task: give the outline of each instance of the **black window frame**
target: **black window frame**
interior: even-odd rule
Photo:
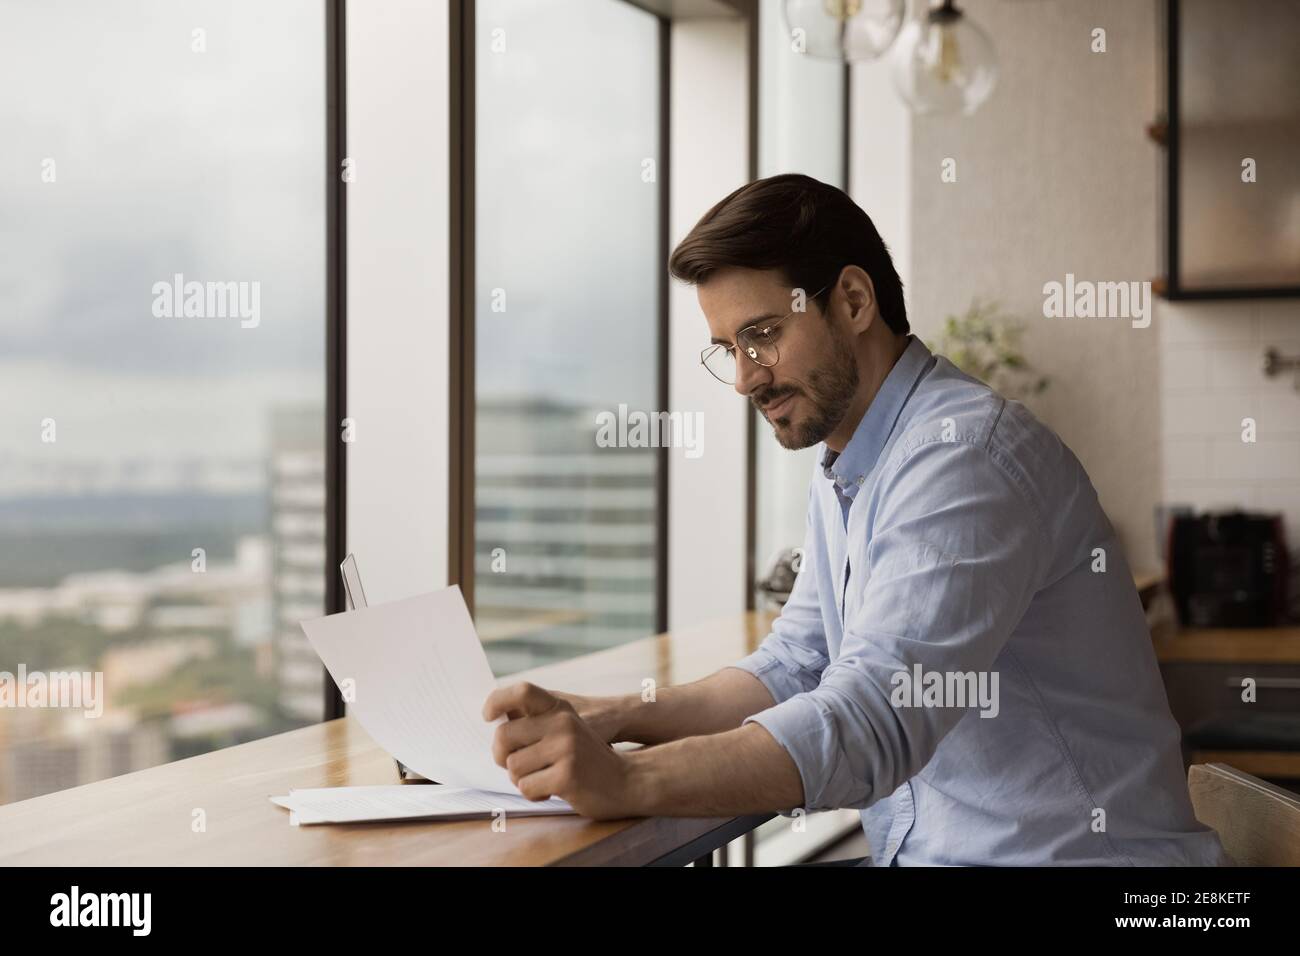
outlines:
[[[450,7],[450,285],[450,440],[448,566],[450,583],[458,584],[473,615],[475,567],[475,327],[476,229],[475,206],[476,113],[475,0],[452,0]],[[658,247],[666,258],[669,243],[671,23],[664,4],[637,0],[613,0],[653,14],[658,22],[658,72],[659,126],[656,163],[659,178]],[[656,449],[655,632],[667,630],[668,472],[668,448]],[[658,286],[656,402],[660,408],[667,408],[669,383],[669,279],[666,268],[661,268]]]
[[[324,0],[325,25],[326,133],[326,180],[327,284],[326,301],[326,406],[324,439],[326,454],[326,522],[325,613],[332,614],[345,610],[342,580],[338,569],[346,554],[346,444],[342,439],[341,421],[346,415],[347,355],[347,224],[346,182],[342,178],[342,165],[346,155],[346,0]],[[339,689],[322,664],[324,679],[324,721],[344,717],[344,703]]]

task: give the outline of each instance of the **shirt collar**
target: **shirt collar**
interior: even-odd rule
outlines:
[[[853,488],[863,483],[891,434],[900,414],[924,371],[928,369],[934,360],[931,352],[919,338],[909,335],[909,343],[883,382],[842,454],[826,448],[822,461],[824,474],[842,487]]]

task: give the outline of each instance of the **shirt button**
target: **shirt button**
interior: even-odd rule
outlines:
[[[857,484],[860,485],[864,484],[865,476],[858,476],[856,480]]]

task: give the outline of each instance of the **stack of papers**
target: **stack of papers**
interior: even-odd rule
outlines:
[[[410,769],[438,784],[301,789],[271,799],[303,824],[414,819],[456,819],[491,817],[497,809],[513,815],[575,813],[563,799],[535,802],[523,797],[491,755],[495,727],[506,718],[489,723],[482,718],[482,706],[497,685],[458,586],[436,592],[302,622],[306,636],[345,695],[348,710],[379,746]]]
[[[288,796],[270,798],[272,802],[290,811],[290,825],[335,824],[378,821],[495,819],[505,817],[569,814],[576,812],[559,797],[537,803],[519,795],[499,794],[435,784],[383,785],[291,790]]]

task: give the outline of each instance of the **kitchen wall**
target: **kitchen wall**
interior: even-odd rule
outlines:
[[[973,298],[996,299],[1028,325],[1023,351],[1052,380],[1048,391],[1026,402],[1080,456],[1137,570],[1159,568],[1154,511],[1159,502],[1281,511],[1293,546],[1300,547],[1300,398],[1290,374],[1269,380],[1259,371],[1267,344],[1300,355],[1300,300],[1170,303],[1155,299],[1147,329],[1119,319],[1044,319],[1043,285],[1066,277],[1097,281],[1144,281],[1162,272],[1163,151],[1145,132],[1164,104],[1160,0],[968,0],[962,7],[992,36],[1001,62],[1000,82],[991,99],[972,117],[924,117],[900,110],[886,62],[854,65],[851,97],[852,195],[872,216],[907,271],[909,309],[915,331],[930,341],[947,315],[964,311]],[[1258,442],[1241,442],[1242,418],[1256,419]],[[956,183],[941,180],[945,159],[956,161]],[[1105,29],[1106,52],[1091,52],[1096,28]]]
[[[1274,346],[1285,355],[1300,355],[1300,300],[1159,303],[1155,320],[1160,346],[1160,392],[1164,489],[1167,501],[1202,508],[1242,507],[1283,513],[1292,549],[1300,546],[1300,391],[1296,372],[1268,378],[1260,371],[1265,347]],[[1243,441],[1243,419],[1255,420],[1255,442]]]

